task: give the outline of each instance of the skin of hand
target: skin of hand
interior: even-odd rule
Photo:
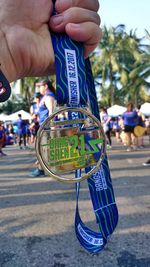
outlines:
[[[85,57],[87,57],[91,51],[93,51],[101,39],[100,18],[97,12],[99,8],[98,0],[57,0],[55,4],[57,15],[51,16],[53,8],[52,0],[29,0],[31,1],[23,0],[0,0],[0,38],[1,42],[0,49],[0,66],[3,73],[10,82],[27,76],[42,76],[51,74],[55,72],[54,55],[50,34],[51,29],[56,32],[65,32],[74,40],[83,42],[85,50]]]

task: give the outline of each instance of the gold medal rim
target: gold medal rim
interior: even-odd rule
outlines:
[[[46,119],[40,127],[38,131],[36,140],[35,145],[35,147],[37,158],[39,162],[42,167],[46,172],[46,173],[50,174],[50,176],[56,180],[64,182],[80,182],[84,180],[89,178],[92,174],[96,173],[101,165],[106,153],[106,141],[105,134],[103,130],[103,128],[99,120],[91,113],[85,109],[84,108],[72,107],[65,107],[59,109]],[[84,175],[77,178],[76,177],[72,178],[67,178],[60,176],[57,175],[48,169],[44,162],[42,157],[40,153],[40,140],[41,134],[44,128],[48,121],[52,120],[55,116],[62,112],[67,112],[65,111],[76,112],[80,112],[89,116],[97,123],[102,133],[104,138],[103,147],[103,151],[100,158],[97,163],[88,173],[84,173]]]

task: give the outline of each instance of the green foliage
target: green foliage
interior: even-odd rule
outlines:
[[[13,99],[9,100],[3,104],[0,104],[0,113],[4,113],[8,115],[18,111],[22,109],[28,112],[29,112],[29,107],[25,101],[23,101],[25,100],[21,98],[19,99],[14,99],[14,96]]]
[[[99,95],[101,95],[101,100],[102,105],[106,105],[110,106],[114,104],[120,104],[125,105],[128,100],[132,101],[135,105],[143,103],[145,100],[150,101],[150,40],[150,34],[145,30],[146,36],[146,42],[147,43],[143,42],[143,38],[138,38],[136,35],[136,31],[131,30],[129,34],[125,31],[125,25],[118,25],[116,28],[112,27],[108,30],[104,25],[103,32],[103,37],[99,45],[99,50],[93,53],[91,57],[93,72],[95,79],[99,81],[100,86],[96,89],[99,90]]]

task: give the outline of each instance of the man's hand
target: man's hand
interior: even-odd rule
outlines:
[[[61,32],[65,31],[73,40],[84,42],[86,56],[95,48],[101,37],[101,32],[99,26],[100,20],[97,14],[98,6],[98,0],[56,0],[56,10],[60,17],[60,19],[57,14],[55,17],[51,17],[53,7],[52,0],[29,0],[31,1],[23,0],[0,0],[0,38],[1,42],[0,47],[0,57],[1,69],[9,81],[13,81],[26,76],[42,76],[50,74],[54,71],[54,56],[51,39],[49,31],[52,30],[57,32]]]
[[[1,12],[0,19],[0,32],[1,40],[3,40],[2,46],[0,46],[0,58],[2,69],[7,78],[11,81],[15,80],[21,77],[28,76],[36,76],[40,74],[41,76],[51,71],[53,64],[54,58],[50,35],[49,32],[48,23],[52,10],[52,1],[50,0],[10,0],[0,0],[0,8]]]
[[[65,1],[61,0],[57,0],[56,3],[56,8],[58,15],[51,17],[50,22],[50,28],[54,31],[60,32],[65,31],[70,37],[71,38],[76,41],[83,42],[84,44],[85,53],[85,57],[87,57],[91,51],[92,52],[95,49],[100,40],[101,36],[101,31],[99,27],[100,23],[100,17],[99,17],[97,12],[99,8],[99,4],[98,0],[67,0]]]

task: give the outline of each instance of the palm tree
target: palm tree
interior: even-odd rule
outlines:
[[[147,79],[150,75],[150,46],[147,44],[143,44],[141,38],[137,38],[136,33],[136,32],[131,31],[129,35],[126,35],[124,39],[122,41],[122,45],[124,53],[125,54],[122,53],[123,58],[120,58],[120,63],[121,61],[122,68],[120,72],[120,81],[122,85],[122,92],[124,92],[126,96],[126,100],[129,101],[129,100],[134,102],[135,106],[136,106],[142,101],[140,92],[143,87],[148,88],[150,84]]]
[[[100,52],[99,58],[95,53],[92,58],[93,66],[93,71],[94,75],[98,78],[101,78],[101,92],[102,98],[107,105],[109,106],[113,105],[116,99],[117,93],[118,72],[119,72],[121,68],[119,54],[120,56],[120,44],[122,39],[125,34],[124,30],[125,26],[123,25],[119,25],[116,27],[112,27],[108,30],[104,25],[103,32],[103,36],[102,40],[99,45],[99,54]]]
[[[15,89],[18,85],[19,83],[19,93],[18,91],[19,98],[22,98],[25,102],[27,105],[28,106],[30,105],[32,97],[34,93],[35,83],[37,80],[37,78],[33,77],[27,77],[23,78],[12,83],[12,87],[14,88],[14,92],[15,92]],[[12,99],[16,97],[15,94],[11,96]]]
[[[103,38],[99,45],[99,50],[94,53],[91,58],[94,76],[98,82],[99,86],[101,89],[101,95],[102,101],[105,105],[110,106],[114,104],[123,104],[129,100],[137,104],[144,101],[143,96],[146,94],[140,94],[143,92],[144,88],[148,90],[150,84],[148,78],[150,75],[150,45],[143,43],[143,39],[136,36],[136,31],[131,30],[128,35],[125,31],[125,25],[119,25],[115,28],[110,28],[109,30],[104,26],[103,33]],[[150,40],[150,35],[147,31],[147,39]]]

